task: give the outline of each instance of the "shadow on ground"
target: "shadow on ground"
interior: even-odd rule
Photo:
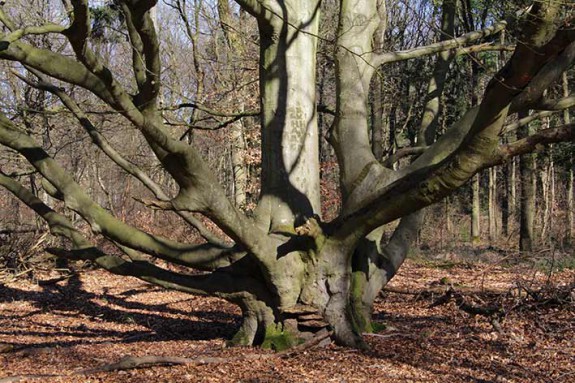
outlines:
[[[174,302],[160,304],[136,302],[128,299],[141,294],[162,290],[154,287],[131,289],[112,296],[105,288],[103,294],[96,294],[85,290],[77,274],[69,279],[63,285],[57,284],[42,286],[42,291],[29,291],[0,285],[0,304],[18,301],[31,303],[37,309],[24,315],[16,314],[0,314],[0,321],[6,321],[14,325],[9,329],[0,329],[0,335],[7,337],[49,335],[50,339],[71,337],[75,340],[37,342],[33,347],[66,347],[84,343],[98,344],[105,343],[155,342],[173,340],[210,340],[220,338],[231,338],[240,324],[240,316],[235,314],[215,309],[214,311],[190,309],[190,312],[168,306]],[[43,313],[53,313],[65,318],[83,318],[74,325],[42,323],[35,323],[32,316]],[[89,324],[100,322],[123,325],[130,324],[143,330],[110,330],[100,329]],[[14,343],[15,348],[30,347],[30,344],[22,344]],[[105,302],[100,304],[97,300]]]

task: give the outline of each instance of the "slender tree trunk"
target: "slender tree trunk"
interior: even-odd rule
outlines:
[[[509,233],[509,227],[510,205],[510,186],[511,188],[510,171],[511,163],[507,163],[502,166],[502,183],[501,206],[501,231],[504,237],[508,237]]]
[[[568,181],[567,193],[568,207],[568,216],[567,220],[568,226],[568,234],[571,245],[575,238],[575,217],[574,188],[575,179],[574,178],[574,170],[575,164],[574,157],[575,156],[571,155],[570,163],[570,167]]]
[[[246,150],[246,145],[244,137],[243,124],[240,120],[232,125],[230,132],[232,144],[231,153],[231,158],[233,174],[234,196],[235,205],[239,207],[245,207],[247,200],[246,196],[247,180],[247,173],[244,159]]]
[[[488,172],[489,179],[488,210],[488,217],[489,237],[490,241],[496,241],[498,233],[497,232],[498,209],[497,186],[497,175],[496,168],[490,168]]]
[[[567,234],[568,242],[572,245],[575,239],[575,221],[574,214],[575,216],[574,193],[574,179],[575,155],[571,151],[569,158],[569,163],[567,193],[567,223],[568,227]],[[562,80],[564,97],[569,97],[569,90],[567,73],[563,73]],[[570,111],[566,109],[563,115],[564,123],[567,124],[571,123]]]
[[[245,206],[247,201],[246,192],[248,175],[245,161],[246,145],[244,133],[244,121],[240,120],[232,124],[230,131],[231,139],[231,161],[234,190],[234,201],[236,206],[241,207]],[[237,58],[242,58],[245,51],[243,40],[238,36],[239,22],[232,16],[228,0],[218,0],[218,11],[222,30],[226,39],[229,54],[227,60],[235,64]],[[242,69],[234,65],[234,69],[230,76],[231,76],[230,82],[243,82]],[[244,104],[242,101],[239,110],[244,112]]]
[[[480,238],[481,234],[480,229],[481,214],[480,205],[480,198],[479,194],[480,188],[480,174],[478,174],[473,177],[472,184],[472,203],[471,226],[471,240],[473,244],[477,244],[480,242]]]
[[[509,163],[510,169],[510,198],[509,202],[510,214],[513,222],[516,222],[517,212],[517,162],[516,158],[512,158],[514,159]]]
[[[445,200],[444,206],[446,223],[446,230],[448,239],[452,238],[451,237],[452,229],[452,223],[450,215],[449,206],[450,208],[450,199],[448,196]]]
[[[544,206],[542,220],[543,218],[541,233],[541,239],[543,243],[548,243],[549,236],[552,231],[553,221],[553,210],[555,193],[554,190],[555,186],[554,183],[554,163],[551,155],[548,159],[548,163],[546,167],[540,171]]]
[[[481,218],[480,195],[480,172],[473,177],[472,186],[472,202],[471,225],[471,242],[474,244],[478,244],[481,239]],[[471,98],[471,107],[477,106],[478,101],[477,88],[479,85],[478,77],[479,67],[476,60],[473,60],[471,64],[471,87],[472,91]]]
[[[536,187],[534,173],[535,163],[533,154],[525,154],[520,157],[520,172],[521,186],[520,209],[520,232],[519,247],[521,251],[532,251],[534,242],[534,228],[535,206],[535,197]],[[529,135],[529,125],[525,125],[518,130],[518,138],[520,139]],[[520,113],[518,119],[527,117],[527,113]]]

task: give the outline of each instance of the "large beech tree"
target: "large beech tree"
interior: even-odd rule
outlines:
[[[69,239],[72,249],[52,248],[47,250],[61,257],[87,259],[113,273],[132,276],[174,290],[220,297],[240,306],[244,321],[232,341],[236,344],[286,347],[319,331],[331,331],[336,343],[356,347],[364,346],[361,334],[371,330],[370,317],[375,297],[401,266],[420,224],[420,210],[455,191],[480,170],[500,164],[514,156],[533,151],[538,145],[574,139],[573,124],[553,127],[508,144],[500,144],[500,136],[510,118],[533,109],[559,109],[569,102],[544,98],[544,93],[575,60],[575,37],[572,2],[549,0],[526,2],[513,18],[461,36],[452,36],[456,1],[445,1],[442,7],[441,37],[435,44],[397,52],[383,52],[388,11],[384,0],[340,0],[338,5],[339,18],[334,49],[336,93],[335,119],[329,137],[339,163],[342,207],[338,218],[326,223],[321,217],[318,109],[316,94],[316,61],[321,21],[321,0],[237,0],[237,4],[258,21],[260,54],[259,71],[262,162],[260,202],[250,215],[236,207],[194,144],[180,140],[164,122],[160,104],[163,65],[153,9],[157,0],[120,0],[113,3],[121,11],[123,26],[131,47],[132,80],[120,79],[95,48],[88,0],[64,0],[60,5],[67,15],[57,23],[23,25],[9,2],[1,2],[0,19],[4,27],[0,39],[0,58],[22,64],[15,74],[29,85],[54,94],[74,116],[100,150],[153,193],[154,198],[146,200],[147,207],[171,211],[199,230],[206,242],[199,244],[177,242],[131,226],[97,204],[70,174],[5,110],[0,114],[0,144],[20,153],[44,179],[44,189],[88,222],[93,233],[102,236],[122,250],[121,255],[104,252],[60,210],[49,206],[11,174],[0,172],[0,183],[45,220],[54,235]],[[429,95],[417,145],[402,152],[419,156],[395,171],[393,165],[402,153],[377,161],[370,142],[368,99],[374,72],[384,72],[387,64],[425,55],[439,55],[428,90]],[[470,48],[478,42],[485,42],[508,27],[517,42],[508,62],[490,81],[477,105],[468,111],[435,141],[439,99],[450,63],[459,50],[490,49],[484,45]],[[161,164],[179,187],[173,196],[114,148],[72,96],[71,87],[84,88],[126,119],[141,134]],[[36,35],[55,35],[59,40],[58,48],[48,49],[34,45]],[[213,222],[227,235],[229,242],[210,232],[196,215],[200,214]],[[195,272],[178,272],[157,266],[154,257],[189,268]],[[399,219],[400,223],[389,240],[382,242],[382,226]]]

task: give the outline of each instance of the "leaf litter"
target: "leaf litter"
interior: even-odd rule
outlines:
[[[151,286],[136,279],[116,276],[97,270],[84,272],[53,284],[43,285],[20,279],[0,286],[0,382],[251,382],[571,382],[575,382],[575,308],[573,302],[552,302],[552,291],[562,291],[575,283],[575,270],[550,273],[478,263],[453,264],[448,268],[408,260],[375,305],[374,319],[378,332],[366,338],[370,350],[360,351],[336,346],[314,347],[280,357],[270,357],[271,351],[254,348],[225,348],[225,340],[233,336],[241,321],[241,313],[235,306],[216,298],[196,297]],[[214,359],[219,362],[145,367],[118,371],[99,371],[84,376],[75,373],[117,362],[127,357],[143,358],[150,356]],[[501,306],[495,326],[492,315],[471,315],[462,309],[461,299],[476,308],[496,304]],[[461,300],[444,298],[450,288],[456,292]]]

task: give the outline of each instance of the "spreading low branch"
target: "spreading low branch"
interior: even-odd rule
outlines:
[[[76,211],[88,220],[95,229],[99,230],[109,238],[131,248],[153,255],[165,260],[187,266],[201,266],[205,261],[210,262],[230,249],[207,245],[194,245],[184,244],[151,235],[128,225],[114,217],[94,202],[83,190],[46,152],[36,145],[31,138],[15,128],[11,122],[0,114],[0,143],[10,146],[24,154],[33,165],[61,192],[70,208]],[[2,185],[3,185],[21,199],[26,197],[25,203],[33,208],[38,206],[43,208],[37,213],[42,215],[47,207],[33,195],[29,196],[25,189],[15,181],[1,173]]]
[[[51,33],[62,33],[66,28],[58,24],[53,24],[51,23],[40,26],[32,26],[16,30],[7,35],[2,37],[2,41],[7,43],[11,43],[16,41],[26,36],[31,35],[37,35]]]
[[[92,261],[100,267],[114,274],[132,276],[147,282],[166,288],[189,293],[203,295],[209,294],[223,298],[232,299],[238,295],[252,294],[258,296],[266,296],[267,292],[257,281],[248,277],[241,277],[231,278],[224,272],[214,272],[209,274],[189,275],[169,271],[142,260],[127,261],[120,257],[106,254],[92,244],[81,232],[76,229],[70,220],[52,209],[27,189],[0,171],[0,185],[4,187],[18,198],[45,220],[49,226],[52,234],[65,238],[71,241],[73,245],[73,251],[59,248],[50,248],[45,250],[59,257],[88,260]]]

